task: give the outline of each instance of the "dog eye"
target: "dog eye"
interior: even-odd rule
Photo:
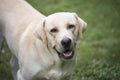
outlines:
[[[69,25],[68,25],[67,29],[71,29],[75,27],[75,25],[71,25],[73,24]]]
[[[49,31],[54,33],[59,31],[58,30],[57,28],[56,28],[54,28]]]

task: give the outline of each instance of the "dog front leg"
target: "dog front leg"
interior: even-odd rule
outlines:
[[[17,75],[17,80],[25,80],[22,76],[20,72],[20,70],[18,70]]]

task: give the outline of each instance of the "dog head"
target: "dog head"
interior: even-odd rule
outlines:
[[[38,36],[41,40],[49,45],[50,45],[50,47],[54,49],[59,56],[60,58],[67,59],[72,59],[75,54],[74,50],[75,50],[77,39],[78,41],[78,37],[82,38],[82,35],[85,30],[87,26],[86,22],[85,22],[74,13],[67,13],[61,12],[63,13],[57,13],[50,15],[44,19],[41,23],[41,27],[40,25],[41,29],[39,30],[38,28],[37,33],[39,33]]]

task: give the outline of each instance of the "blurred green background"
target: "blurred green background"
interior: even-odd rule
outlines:
[[[73,80],[120,80],[120,25],[120,0],[27,0],[32,6],[42,13],[46,15],[46,16],[56,12],[76,12],[78,15],[80,17],[85,21],[88,23],[88,27],[84,34],[84,38],[80,41],[78,42],[77,49],[78,56],[77,57],[77,63],[73,76]],[[9,51],[5,43],[4,42],[4,47],[2,51],[4,54],[0,54],[0,80],[13,80],[12,77],[10,67],[8,62],[10,57]]]

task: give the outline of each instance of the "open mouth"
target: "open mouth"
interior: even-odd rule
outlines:
[[[74,55],[74,51],[73,50],[69,50],[69,49],[62,52],[57,51],[57,50],[54,46],[54,48],[58,54],[60,58],[61,57],[65,59],[72,59]]]
[[[62,58],[69,59],[73,58],[74,54],[74,51],[70,50],[66,50],[64,51],[62,56],[64,57]]]

